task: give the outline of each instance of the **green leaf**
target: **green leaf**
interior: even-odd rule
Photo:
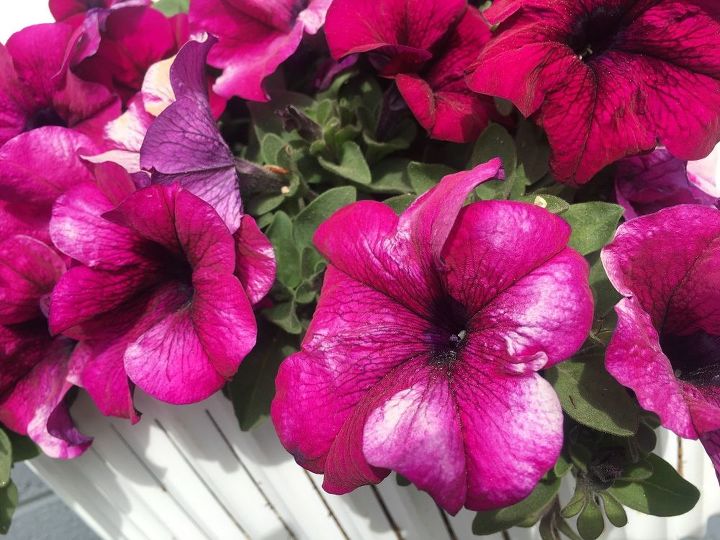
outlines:
[[[370,169],[361,149],[358,144],[352,141],[346,141],[342,147],[342,151],[339,163],[334,163],[322,157],[318,157],[318,163],[326,170],[342,178],[364,185],[372,183],[372,177]]]
[[[387,204],[399,215],[403,212],[415,201],[416,197],[410,194],[405,194],[389,198],[384,201]]]
[[[564,518],[571,518],[581,513],[588,503],[589,494],[587,490],[578,484],[573,496],[567,504],[563,508],[560,515]]]
[[[651,477],[653,473],[653,468],[651,462],[645,458],[636,463],[632,463],[625,467],[624,468],[620,480],[633,481],[638,481],[647,479]]]
[[[594,540],[600,536],[604,529],[604,521],[601,509],[597,503],[590,497],[588,502],[580,514],[577,521],[577,527],[581,537],[585,540]]]
[[[40,451],[36,444],[27,436],[20,435],[9,430],[7,434],[11,441],[12,445],[12,455],[13,463],[19,462],[35,458],[40,454]]]
[[[654,430],[644,422],[641,422],[638,432],[635,439],[640,450],[648,455],[654,449],[657,443],[657,436]]]
[[[13,482],[11,481],[8,485],[0,489],[0,534],[7,534],[11,525],[11,521],[18,503],[18,493],[17,488]]]
[[[616,499],[606,492],[600,492],[601,499],[602,497],[605,514],[612,525],[619,528],[624,527],[628,521],[627,514],[624,508]]]
[[[374,167],[372,174],[373,180],[369,190],[375,193],[398,194],[404,194],[413,191],[409,182],[407,169],[409,164],[408,160],[396,158],[384,160]]]
[[[296,241],[299,246],[303,246],[312,245],[312,238],[319,225],[327,219],[337,210],[355,201],[357,195],[355,187],[344,186],[330,189],[323,193],[315,199],[296,216],[294,224],[294,236]]]
[[[13,451],[12,444],[10,439],[4,430],[0,427],[0,488],[5,487],[10,482],[10,478],[13,460]]]
[[[386,141],[378,141],[365,131],[363,133],[363,141],[367,147],[366,158],[369,163],[375,163],[387,156],[395,152],[409,148],[417,134],[417,129],[414,122],[403,122],[400,127],[395,137]]]
[[[595,311],[596,317],[603,317],[608,314],[621,298],[622,296],[618,293],[610,282],[603,266],[599,253],[595,253],[587,257],[590,264],[589,280],[595,302]]]
[[[494,99],[495,105],[499,113],[504,116],[508,116],[513,113],[514,107],[513,103],[503,98],[495,97]]]
[[[412,484],[411,483],[407,478],[406,478],[398,473],[396,473],[396,483],[400,486],[406,487]]]
[[[263,310],[263,315],[269,320],[287,332],[294,335],[300,334],[303,329],[302,324],[297,316],[295,300],[279,303],[270,308]]]
[[[257,344],[242,362],[238,371],[228,385],[228,392],[233,405],[234,411],[242,431],[248,431],[269,415],[270,405],[275,393],[275,377],[281,363],[284,359],[298,350],[297,343],[297,338],[289,335],[276,326],[265,322],[260,319],[258,323],[258,335]]]
[[[552,384],[560,399],[564,411],[576,421],[599,431],[626,437],[634,435],[638,430],[640,409],[622,385],[621,385],[605,371],[603,353],[590,353],[556,365],[546,371],[546,379]]]
[[[290,218],[283,211],[279,211],[275,214],[272,222],[267,230],[267,235],[273,246],[277,264],[277,280],[289,288],[293,288],[297,287],[301,280],[300,265],[300,256],[293,233],[293,224]]]
[[[160,0],[154,4],[153,7],[161,12],[168,17],[171,17],[178,14],[188,12],[190,0]]]
[[[519,198],[520,201],[531,203],[546,209],[553,214],[561,214],[569,209],[570,206],[568,202],[561,198],[556,196],[544,194],[538,194],[530,193],[532,194],[525,195]]]
[[[315,102],[306,95],[290,92],[276,91],[272,93],[272,99],[268,102],[248,102],[247,104],[251,117],[254,131],[257,141],[262,141],[266,133],[282,134],[285,140],[297,140],[301,138],[296,134],[290,134],[284,131],[283,121],[275,112],[292,104],[299,109],[312,106]]]
[[[549,170],[549,158],[550,150],[549,145],[543,131],[528,120],[521,119],[518,126],[516,137],[517,157],[518,163],[523,164],[525,173],[530,184],[539,180],[547,174]]]
[[[490,124],[480,136],[474,146],[471,156],[468,168],[471,168],[488,161],[496,157],[500,157],[502,161],[507,179],[515,172],[517,161],[517,151],[515,143],[512,137],[505,128],[497,124]]]
[[[559,477],[563,477],[571,470],[572,464],[568,458],[566,457],[564,453],[561,453],[555,465],[553,470],[555,475]]]
[[[267,133],[262,139],[260,143],[261,152],[261,156],[265,164],[273,165],[277,165],[279,161],[278,158],[278,154],[284,149],[287,144],[287,142],[277,135],[273,133]]]
[[[446,165],[416,162],[411,162],[408,166],[407,171],[410,183],[414,191],[417,195],[421,195],[438,184],[441,179],[445,176],[457,172]]]
[[[480,512],[477,513],[473,521],[472,530],[475,535],[486,535],[496,533],[532,519],[539,520],[544,510],[553,502],[561,484],[561,479],[553,475],[541,481],[527,498],[514,505],[496,510]]]
[[[570,239],[569,246],[576,250],[584,256],[600,249],[612,239],[623,212],[622,206],[614,204],[596,201],[571,205],[561,216],[572,226],[572,234]]]
[[[647,456],[653,468],[653,475],[646,479],[632,482],[618,482],[607,491],[623,505],[643,513],[663,517],[680,515],[692,510],[699,499],[700,493],[696,487],[681,477],[672,466],[655,454]]]

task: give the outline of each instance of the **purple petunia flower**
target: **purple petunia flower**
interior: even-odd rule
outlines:
[[[325,30],[332,55],[337,59],[356,53],[366,53],[382,75],[394,78],[400,92],[418,121],[433,138],[457,142],[467,142],[475,139],[497,113],[491,99],[479,96],[470,90],[465,81],[466,71],[490,38],[490,31],[477,9],[468,6],[466,0],[383,0],[377,1],[335,0],[329,11]]]
[[[707,155],[720,138],[720,63],[715,52],[720,46],[720,11],[707,8],[712,2],[677,0],[499,0],[485,13],[492,23],[500,24],[499,34],[481,51],[476,70],[469,80],[470,87],[479,92],[511,100],[525,116],[531,116],[546,130],[552,150],[551,167],[558,180],[582,185],[604,167],[621,158],[654,149],[658,141],[674,155],[685,160],[699,159]]]
[[[64,68],[64,54],[74,29],[70,26],[59,23],[30,26],[12,35],[5,46],[0,45],[0,145],[18,134],[44,126],[62,126],[87,135],[97,142],[102,140],[103,127],[110,120],[120,114],[120,101],[101,85],[83,80]]]
[[[235,96],[256,101],[266,101],[268,97],[262,86],[264,79],[273,74],[280,64],[289,58],[298,48],[304,34],[316,34],[324,24],[326,11],[333,0],[193,0],[190,5],[189,17],[192,32],[207,32],[218,37],[219,41],[210,53],[208,60],[211,65],[224,70],[214,86],[216,93],[226,98]]]
[[[176,182],[212,205],[216,209],[233,233],[239,228],[242,214],[242,205],[235,158],[219,132],[210,107],[205,68],[205,61],[209,51],[217,41],[214,37],[207,37],[204,42],[190,41],[181,49],[170,69],[170,80],[175,100],[151,123],[140,150],[140,166],[151,174],[152,183],[166,184]]]
[[[346,493],[361,485],[378,483],[393,469],[430,493],[440,506],[454,514],[464,506],[476,510],[506,506],[525,498],[556,461],[562,446],[562,414],[557,395],[537,371],[568,358],[577,351],[589,333],[593,308],[585,260],[567,246],[571,228],[561,219],[536,206],[519,202],[483,201],[461,208],[472,188],[500,173],[499,159],[465,172],[446,177],[399,217],[385,204],[365,200],[340,210],[318,228],[314,241],[329,263],[319,302],[300,351],[283,362],[276,381],[277,393],[272,405],[272,418],[281,441],[302,467],[325,475],[323,487],[331,493]]]
[[[272,248],[250,216],[243,216],[240,228],[234,237],[211,206],[178,185],[155,185],[130,194],[116,207],[102,190],[88,184],[66,194],[56,202],[50,227],[53,244],[78,262],[61,277],[51,296],[49,317],[51,330],[80,340],[72,356],[73,381],[87,390],[103,413],[137,420],[133,406],[129,380],[154,397],[172,403],[187,403],[202,400],[221,388],[256,342],[256,324],[252,306],[268,292],[274,278],[275,266]]]
[[[718,198],[707,194],[698,187],[696,177],[691,177],[688,163],[673,156],[663,147],[651,153],[627,158],[618,161],[615,176],[615,189],[617,201],[625,210],[624,215],[626,219],[632,219],[640,215],[652,213],[664,208],[681,204],[698,204],[713,206],[718,202]]]
[[[615,239],[603,249],[602,260],[610,280],[618,291],[625,296],[616,307],[619,321],[606,353],[606,368],[619,382],[632,389],[643,407],[658,414],[663,425],[682,437],[701,440],[720,473],[720,309],[720,210],[696,205],[680,205],[629,221],[618,229]]]
[[[76,430],[69,415],[65,396],[72,386],[67,380],[70,356],[74,342],[64,337],[51,337],[45,315],[47,298],[54,285],[65,270],[65,264],[59,255],[44,243],[27,236],[17,235],[0,242],[0,422],[12,430],[30,437],[49,456],[59,458],[73,458],[83,453],[91,441]]]

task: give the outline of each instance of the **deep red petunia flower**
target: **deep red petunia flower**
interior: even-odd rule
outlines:
[[[313,241],[329,262],[318,305],[300,351],[284,361],[278,374],[271,416],[281,441],[301,466],[324,475],[324,489],[342,495],[364,484],[377,484],[393,469],[430,493],[441,507],[454,514],[464,506],[474,510],[504,507],[525,498],[556,461],[562,446],[562,410],[552,387],[536,372],[571,357],[586,339],[592,320],[592,298],[587,279],[587,262],[567,245],[571,229],[565,221],[532,204],[504,201],[481,201],[462,207],[466,198],[477,185],[499,174],[499,159],[447,177],[398,217],[388,205],[366,200],[341,209],[318,228]]]
[[[329,10],[325,29],[332,56],[337,59],[356,53],[366,53],[382,75],[394,78],[400,92],[418,121],[433,138],[457,142],[467,142],[476,138],[496,112],[492,100],[474,94],[465,83],[466,71],[490,37],[490,31],[477,9],[468,6],[466,0],[382,0],[378,1],[335,0]]]
[[[609,278],[617,290],[626,297],[617,305],[618,325],[606,352],[606,368],[619,382],[632,389],[643,407],[658,414],[663,425],[682,437],[702,440],[720,475],[720,210],[698,205],[680,205],[626,222],[618,229],[615,239],[603,249],[602,260]]]
[[[686,160],[700,159],[709,153],[720,138],[720,60],[716,52],[720,47],[720,13],[703,0],[498,0],[485,14],[491,22],[500,24],[499,33],[483,50],[477,60],[477,68],[469,80],[470,87],[479,92],[511,100],[525,116],[532,117],[546,130],[552,150],[551,166],[557,179],[574,184],[583,184],[604,167],[623,157],[652,150],[659,142],[677,157]]]

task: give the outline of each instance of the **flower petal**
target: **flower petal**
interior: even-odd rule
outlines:
[[[236,259],[235,274],[240,280],[251,303],[255,305],[268,294],[275,280],[276,270],[276,264],[274,251],[272,245],[266,236],[261,232],[253,218],[249,215],[243,215],[240,228],[234,234]]]

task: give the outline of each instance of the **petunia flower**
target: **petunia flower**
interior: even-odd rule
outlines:
[[[73,71],[84,79],[100,83],[121,96],[126,104],[141,89],[146,72],[155,63],[174,56],[189,37],[186,14],[169,17],[151,7],[134,3],[123,3],[104,10],[96,10],[88,13],[81,29],[76,33],[71,62]]]
[[[606,352],[606,368],[619,382],[632,389],[643,407],[656,413],[664,426],[685,438],[701,439],[720,473],[720,319],[718,315],[720,283],[720,210],[696,205],[680,205],[626,222],[618,229],[615,239],[602,251],[602,260],[611,282],[624,297],[617,306],[618,325]]]
[[[520,202],[486,201],[461,206],[474,187],[500,173],[499,159],[469,171],[447,176],[399,217],[382,202],[362,201],[340,210],[318,228],[313,241],[329,262],[319,302],[300,352],[283,361],[277,379],[271,415],[281,442],[302,467],[325,475],[323,486],[329,493],[344,494],[362,485],[378,483],[394,469],[431,495],[441,507],[454,514],[463,506],[475,510],[503,507],[525,498],[556,461],[562,446],[562,411],[552,387],[536,372],[574,355],[588,335],[593,309],[585,259],[567,246],[571,228],[561,219],[536,206]]]
[[[56,21],[63,21],[78,15],[83,15],[89,11],[109,9],[127,5],[149,5],[152,0],[49,0],[49,9]]]
[[[14,431],[30,437],[47,455],[57,458],[72,458],[84,453],[91,441],[75,429],[67,407],[66,396],[72,385],[67,380],[70,356],[74,343],[65,337],[50,337],[45,316],[47,297],[55,283],[65,270],[65,263],[54,250],[42,242],[26,236],[18,235],[5,239],[0,245],[0,422]]]
[[[212,205],[216,209],[233,233],[239,228],[242,214],[242,204],[235,158],[220,134],[210,106],[205,69],[205,61],[209,51],[217,41],[214,37],[208,37],[203,41],[189,41],[181,50],[170,68],[170,78],[174,99],[150,125],[140,149],[140,167],[151,174],[151,182],[163,184],[177,182],[190,191]]]
[[[103,128],[106,123],[120,114],[120,101],[101,85],[85,81],[63,68],[65,50],[73,32],[72,26],[59,23],[30,26],[12,35],[5,46],[0,45],[0,145],[19,134],[43,126],[62,126],[87,135],[97,142],[101,141]]]
[[[177,185],[156,185],[131,193],[117,206],[97,187],[84,185],[58,199],[49,228],[54,245],[77,262],[60,279],[52,293],[49,314],[51,331],[80,340],[72,356],[73,381],[87,390],[103,413],[138,420],[133,406],[130,381],[154,397],[172,403],[198,402],[220,389],[233,374],[256,341],[256,324],[251,305],[267,293],[274,278],[274,259],[270,245],[250,216],[243,216],[239,232],[233,237],[213,207]]]
[[[401,94],[420,124],[436,139],[463,142],[474,140],[487,125],[496,112],[492,100],[475,94],[468,87],[465,80],[467,70],[491,35],[478,10],[468,6],[466,0],[383,0],[377,1],[335,0],[329,11],[325,30],[332,56],[337,59],[353,54],[366,53],[381,75],[394,78]]]
[[[265,101],[269,99],[263,87],[263,81],[297,50],[305,33],[315,35],[324,24],[326,11],[333,0],[275,0],[271,1],[255,0],[193,0],[190,5],[189,18],[192,33],[207,32],[219,38],[217,45],[211,51],[207,61],[213,66],[224,70],[214,86],[214,91],[228,99],[234,96],[257,101]]]
[[[81,151],[93,152],[95,146],[89,138],[73,130],[55,126],[44,126],[18,135],[0,147],[0,207],[3,211],[0,221],[0,229],[5,235],[18,233],[32,236],[45,242],[49,242],[48,226],[50,219],[52,206],[57,198],[68,190],[80,184],[94,182],[92,171],[80,156]]]
[[[681,160],[697,160],[707,155],[720,138],[720,64],[714,51],[720,46],[720,14],[705,8],[705,1],[655,0],[587,0],[498,0],[485,14],[492,23],[499,24],[498,34],[481,52],[468,85],[476,91],[511,100],[526,117],[531,117],[545,129],[552,149],[551,168],[559,180],[573,184],[583,184],[606,166],[621,158],[653,150],[658,142]]]
[[[704,192],[691,181],[688,163],[673,156],[664,148],[660,148],[651,153],[622,159],[617,163],[615,175],[615,189],[617,202],[625,209],[625,219],[632,219],[640,215],[652,213],[664,208],[681,204],[699,204],[715,206],[719,199]]]

